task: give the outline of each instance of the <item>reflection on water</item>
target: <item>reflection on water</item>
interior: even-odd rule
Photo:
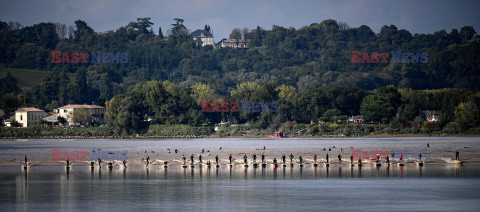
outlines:
[[[271,165],[257,168],[249,167],[244,169],[243,165],[212,167],[200,166],[184,168],[180,166],[152,166],[148,168],[141,166],[91,168],[87,166],[75,166],[68,170],[63,167],[38,167],[32,166],[25,170],[15,167],[0,167],[0,205],[5,211],[18,210],[122,210],[154,209],[217,210],[228,210],[232,208],[247,208],[257,210],[318,210],[327,209],[350,210],[382,210],[393,209],[446,211],[451,210],[477,210],[480,206],[480,184],[478,180],[480,169],[477,164],[467,164],[460,166],[445,164],[426,164],[423,168],[410,163],[401,168],[397,165],[379,167],[369,164],[359,167],[346,164],[332,164],[328,167],[321,165],[317,167],[307,164],[303,167],[281,167],[275,168]],[[351,200],[351,204],[343,204],[346,199]]]
[[[463,178],[480,177],[480,167],[476,164],[461,165],[445,164],[429,164],[426,166],[417,166],[414,164],[403,166],[399,166],[395,164],[378,166],[370,165],[364,165],[360,167],[341,164],[333,164],[326,166],[321,165],[317,167],[308,164],[303,167],[296,166],[280,167],[275,168],[272,164],[265,167],[251,167],[246,168],[241,165],[233,165],[235,166],[224,165],[217,167],[198,166],[182,168],[183,167],[174,165],[167,168],[152,165],[148,168],[143,166],[129,166],[125,168],[121,166],[116,166],[112,168],[105,167],[101,168],[97,167],[93,168],[86,166],[75,166],[69,169],[57,166],[32,166],[25,170],[15,167],[0,167],[0,180],[7,180],[12,177],[16,177],[23,176],[22,180],[54,180],[58,179],[75,180],[106,180],[129,179],[161,179],[165,180],[184,179],[200,180],[205,179],[243,179],[247,180],[252,179],[305,179],[328,178],[393,178],[414,177],[423,178],[447,177]]]

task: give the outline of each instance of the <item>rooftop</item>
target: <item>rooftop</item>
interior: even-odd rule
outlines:
[[[191,33],[192,37],[213,37],[212,33],[208,31],[198,29]]]
[[[71,105],[66,105],[59,108],[57,109],[70,109],[79,108],[84,107],[82,108],[98,109],[104,109],[105,107],[94,105],[83,105],[73,104],[69,104]]]
[[[37,108],[31,107],[24,107],[26,108],[21,108],[16,111],[17,112],[42,112],[44,111]]]

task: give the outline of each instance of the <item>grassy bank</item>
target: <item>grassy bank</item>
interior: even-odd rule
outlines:
[[[214,131],[215,127],[211,126],[203,127],[194,127],[186,125],[151,125],[145,134],[119,134],[109,127],[71,128],[73,129],[55,128],[38,126],[26,128],[0,128],[0,138],[11,138],[15,139],[32,138],[187,138],[210,137],[257,137],[264,138],[274,133],[274,130],[270,129],[261,130],[258,126],[245,124],[237,125],[228,125],[218,126],[218,131]],[[317,124],[315,125],[290,123],[286,122],[278,130],[283,132],[285,137],[393,137],[426,136],[476,136],[480,135],[480,129],[472,129],[468,131],[459,133],[452,133],[444,131],[437,131],[429,129],[416,129],[412,128],[400,129],[391,129],[389,125],[373,124],[350,124],[346,125],[332,124]]]

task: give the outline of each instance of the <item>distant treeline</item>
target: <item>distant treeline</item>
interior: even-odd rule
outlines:
[[[149,18],[141,18],[116,30],[98,33],[81,20],[75,21],[75,27],[57,23],[44,23],[23,27],[19,24],[0,22],[0,67],[45,70],[52,72],[41,84],[29,90],[21,91],[15,78],[10,75],[4,76],[0,81],[1,107],[8,113],[22,106],[29,105],[48,110],[70,103],[94,103],[107,106],[111,123],[126,131],[140,131],[148,123],[168,124],[209,125],[224,120],[241,123],[256,123],[263,128],[276,128],[288,120],[300,123],[345,120],[345,116],[364,114],[366,121],[394,124],[399,127],[411,127],[419,109],[432,109],[443,110],[439,127],[445,127],[454,121],[463,130],[478,126],[478,105],[478,94],[474,94],[480,89],[480,41],[473,27],[467,26],[447,32],[443,30],[430,34],[412,34],[406,30],[399,30],[394,26],[384,26],[377,35],[367,25],[354,28],[334,20],[327,20],[297,29],[275,26],[270,30],[259,28],[243,31],[243,37],[252,39],[248,49],[202,47],[198,41],[193,40],[181,19],[177,19],[165,37],[160,29],[155,34]],[[228,101],[239,101],[246,100],[263,102],[278,101],[280,106],[279,113],[201,113],[200,102],[205,99]],[[51,51],[59,51],[68,53],[100,51],[110,53],[128,52],[128,62],[103,64],[95,63],[52,63]],[[352,63],[352,51],[371,53],[376,52],[428,52],[428,63]]]

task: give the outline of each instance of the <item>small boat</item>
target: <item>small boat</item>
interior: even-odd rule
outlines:
[[[283,137],[283,132],[276,132],[272,135],[269,135],[266,137],[271,138],[283,138],[284,136]]]

